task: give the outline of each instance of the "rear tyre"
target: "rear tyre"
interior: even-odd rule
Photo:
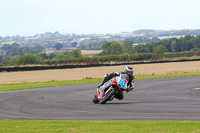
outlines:
[[[109,90],[108,88],[108,92],[106,92],[104,97],[103,98],[99,103],[101,104],[105,104],[107,101],[111,99],[111,96],[112,98],[115,94],[115,92],[114,88],[110,88]]]
[[[97,95],[95,95],[92,101],[94,101],[92,102],[96,104],[99,103],[99,101],[97,97]]]

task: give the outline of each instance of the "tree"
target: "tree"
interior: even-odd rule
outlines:
[[[157,58],[163,58],[164,57],[164,53],[168,50],[167,49],[164,45],[158,45],[158,46],[154,48],[154,52]]]
[[[4,44],[2,48],[4,50],[7,52],[9,50],[15,47],[19,47],[20,45],[15,42],[16,43],[8,44]]]
[[[47,41],[47,44],[44,46],[49,49],[53,47],[53,45],[51,41]]]
[[[0,55],[2,56],[6,54],[4,50],[0,50]]]
[[[191,41],[193,37],[194,39],[194,37],[190,35],[186,35],[185,37],[181,38],[180,39],[180,49],[183,51],[190,51],[191,50],[193,46],[192,47],[192,42]]]
[[[14,47],[8,50],[8,54],[11,56],[20,55],[22,55],[22,49],[19,47]]]
[[[48,55],[46,53],[42,53],[38,55],[43,59],[48,59]]]
[[[165,49],[166,47],[168,51],[171,52],[171,45],[173,38],[172,39],[164,40],[166,39],[163,40],[158,43],[160,45],[164,45],[165,47]]]
[[[63,44],[59,43],[56,43],[53,48],[57,50],[61,50],[63,48]]]
[[[26,46],[22,48],[22,54],[32,54],[32,51],[30,47]]]
[[[4,61],[3,60],[3,57],[4,56],[0,55],[0,62]]]
[[[79,49],[75,49],[71,51],[72,56],[75,58],[77,58],[81,57],[81,50]]]
[[[136,42],[127,40],[125,41],[124,41],[122,45],[124,48],[125,52],[127,52],[129,54],[133,54],[135,51],[133,47],[133,44]]]
[[[37,45],[31,48],[32,50],[32,54],[37,54],[42,52],[46,49],[45,48],[39,45]]]
[[[1,63],[4,59],[5,51],[4,50],[0,50],[0,61]]]
[[[20,45],[19,44],[15,42],[16,43],[12,43],[11,46],[12,47],[19,47]]]
[[[179,41],[174,40],[171,45],[171,48],[172,52],[180,52],[181,50],[180,51],[180,46],[178,42]]]
[[[87,44],[82,44],[79,48],[83,50],[89,49],[89,45]]]
[[[114,41],[110,42],[107,42],[103,44],[102,49],[104,50],[98,55],[106,55],[119,54],[123,54],[124,53],[124,49],[118,42]]]
[[[147,45],[140,44],[134,47],[134,48],[137,53],[149,53],[151,51],[149,50]]]
[[[200,39],[199,41],[200,37],[200,36],[195,37],[197,38],[192,38],[191,41],[193,45],[193,49],[196,48],[200,48]],[[192,49],[191,50],[192,52]]]
[[[51,59],[55,58],[56,57],[56,53],[50,53],[48,58]]]
[[[38,57],[38,56],[30,54],[26,54],[21,56],[20,56],[16,59],[15,64],[18,65],[35,64],[38,64],[41,60],[42,59]]]
[[[76,42],[75,42],[71,43],[72,48],[73,47],[75,47],[79,44]]]
[[[11,47],[9,44],[4,44],[1,49],[7,52]]]

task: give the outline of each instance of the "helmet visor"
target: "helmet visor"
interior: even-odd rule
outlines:
[[[132,72],[127,72],[128,75],[132,75],[134,73]]]

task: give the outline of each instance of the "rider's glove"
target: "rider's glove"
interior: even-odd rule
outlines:
[[[120,73],[118,72],[112,72],[115,74],[113,75],[120,76]]]

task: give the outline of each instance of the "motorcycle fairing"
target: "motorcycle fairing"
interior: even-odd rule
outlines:
[[[118,85],[119,90],[121,91],[125,91],[127,88],[127,81],[122,79],[120,78],[122,77],[114,77],[113,82],[117,87]]]

